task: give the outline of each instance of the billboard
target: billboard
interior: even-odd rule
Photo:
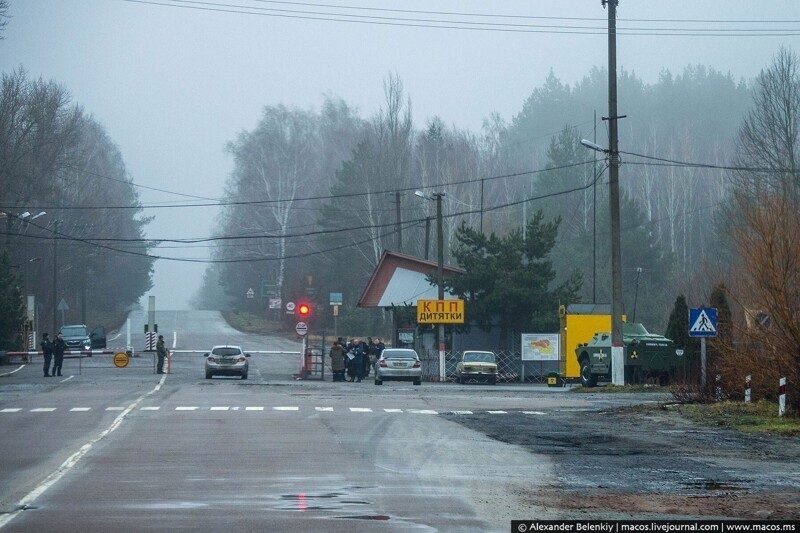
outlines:
[[[551,334],[521,334],[521,359],[524,361],[555,361],[559,360],[559,334],[555,333]]]

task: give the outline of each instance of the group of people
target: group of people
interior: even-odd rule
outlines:
[[[341,336],[332,345],[329,354],[333,376],[333,381],[345,381],[345,372],[350,382],[361,382],[362,378],[368,377],[371,369],[386,347],[379,337],[374,340],[369,336],[366,342],[358,338],[354,338],[346,342]]]
[[[56,336],[55,341],[51,341],[48,333],[44,333],[40,344],[44,358],[44,377],[58,376],[62,376],[62,367],[65,350],[67,352],[67,346],[60,332]],[[50,370],[51,360],[53,364],[52,373]]]

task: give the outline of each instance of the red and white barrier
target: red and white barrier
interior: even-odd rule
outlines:
[[[86,356],[106,354],[114,354],[120,351],[124,352],[126,350],[110,350],[106,349],[102,350],[96,350],[72,351],[65,351],[64,356],[71,355]],[[24,352],[7,352],[6,354],[9,358],[14,357],[19,357],[28,363],[32,360],[32,356],[43,355],[43,351],[30,351]]]

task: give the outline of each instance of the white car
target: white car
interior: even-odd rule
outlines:
[[[420,385],[422,374],[421,362],[418,355],[415,350],[409,349],[387,348],[382,353],[375,366],[375,385],[382,385],[384,381],[391,380],[412,381],[414,385]]]
[[[213,347],[210,353],[206,353],[205,372],[206,379],[211,379],[214,375],[235,376],[239,376],[244,380],[248,378],[249,364],[247,358],[250,354],[245,354],[240,346],[222,345]]]

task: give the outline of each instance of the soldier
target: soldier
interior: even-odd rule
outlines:
[[[164,374],[163,369],[164,360],[167,354],[163,335],[158,335],[158,341],[156,347],[158,360],[157,361],[157,374]]]
[[[44,361],[44,365],[43,369],[44,373],[44,377],[50,377],[50,367],[54,351],[54,344],[50,339],[48,333],[44,333],[40,345],[43,353]],[[55,371],[52,373],[55,374]]]
[[[65,343],[61,332],[59,332],[56,337],[53,348],[54,362],[52,372],[52,376],[62,376],[62,367],[64,354],[67,349],[66,341]]]

